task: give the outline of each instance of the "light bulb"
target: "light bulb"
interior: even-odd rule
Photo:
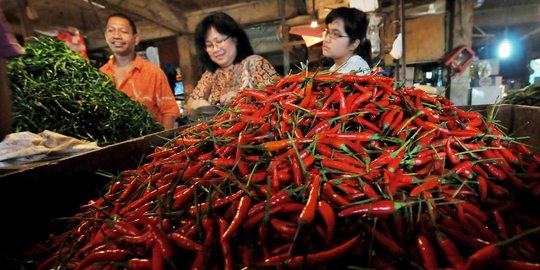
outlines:
[[[511,46],[510,42],[506,39],[499,45],[499,57],[503,59],[507,58],[510,56],[511,52]]]

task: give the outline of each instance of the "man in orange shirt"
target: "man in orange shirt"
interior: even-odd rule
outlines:
[[[132,99],[141,103],[153,116],[154,120],[160,123],[167,129],[173,128],[176,118],[181,115],[163,70],[149,62],[144,60],[135,53],[135,47],[139,42],[140,38],[134,23],[130,18],[122,14],[113,14],[108,18],[105,33],[105,38],[108,45],[114,54],[108,62],[99,70],[113,79],[117,88],[128,95]]]

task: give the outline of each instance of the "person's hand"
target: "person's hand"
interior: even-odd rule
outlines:
[[[220,97],[220,103],[221,105],[225,105],[231,102],[233,98],[237,95],[238,95],[238,92],[234,91],[231,91],[225,94]]]
[[[207,101],[205,100],[195,100],[189,99],[187,103],[187,106],[188,114],[190,114],[194,111],[201,107],[210,106],[212,105]]]

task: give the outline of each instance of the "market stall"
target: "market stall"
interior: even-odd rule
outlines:
[[[15,24],[18,37],[25,42],[26,55],[8,61],[14,108],[14,131],[41,134],[50,130],[96,146],[80,153],[58,156],[43,150],[43,161],[0,167],[0,205],[5,218],[0,244],[0,269],[470,269],[540,269],[540,217],[535,208],[540,202],[540,115],[538,83],[525,86],[526,62],[538,58],[536,31],[531,28],[537,20],[526,21],[515,20],[540,5],[520,2],[500,20],[506,7],[502,0],[484,1],[463,0],[365,1],[151,1],[135,0],[69,1],[52,10],[61,1],[33,1],[6,4],[8,22]],[[237,45],[238,40],[213,29],[213,39],[195,40],[198,22],[217,11],[226,12],[243,27],[256,55],[262,55],[269,70],[281,76],[269,79],[272,84],[240,89],[221,89],[227,98],[186,112],[185,103],[204,71],[193,51],[217,52]],[[163,131],[146,108],[119,90],[117,67],[110,68],[110,79],[93,66],[101,66],[129,43],[134,49],[131,54],[155,62],[173,86],[181,87],[173,93],[183,115],[176,119],[177,128]],[[334,64],[322,56],[325,44],[354,38],[319,25],[331,10],[342,6],[364,9],[369,16],[372,69],[367,73],[344,74],[327,71]],[[64,12],[86,18],[81,25],[75,20],[68,22],[87,39],[85,59],[52,37],[29,37],[58,22]],[[104,38],[102,22],[88,22],[87,18],[105,18],[116,12],[126,13],[140,28],[137,34],[129,19],[118,17],[133,30],[128,38]],[[524,48],[514,60],[497,59],[489,52],[512,27],[519,28]],[[32,9],[37,14],[49,14],[50,20],[25,20]],[[246,85],[241,75],[223,72],[222,77],[232,77]],[[16,20],[14,11],[21,13],[21,21]]]

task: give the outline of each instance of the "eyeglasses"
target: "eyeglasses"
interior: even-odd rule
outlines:
[[[218,46],[221,47],[221,46],[224,42],[230,38],[230,36],[228,36],[223,39],[214,41],[214,42],[206,44],[205,47],[206,50],[208,51],[218,47]]]
[[[329,32],[328,29],[325,29],[323,33],[323,38],[330,37],[331,40],[335,40],[339,38],[349,37],[350,36],[344,35],[342,35],[336,32]]]

